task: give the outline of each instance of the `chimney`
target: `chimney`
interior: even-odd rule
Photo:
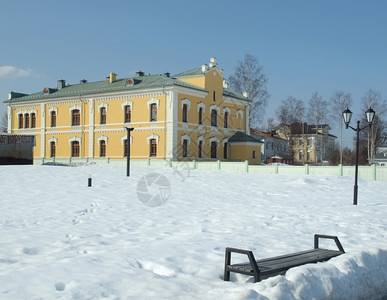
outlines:
[[[116,81],[116,75],[118,75],[114,73],[110,73],[109,76],[109,82],[112,83]]]
[[[144,72],[140,71],[137,71],[136,74],[137,77],[141,77],[144,76]]]
[[[169,72],[165,72],[164,75],[166,77],[170,77],[170,73]]]
[[[87,80],[85,79],[81,79],[83,80],[80,80],[81,85],[82,84],[87,83]]]
[[[243,94],[244,97],[249,98],[249,93],[246,91],[244,91]]]
[[[207,67],[209,67],[205,64],[202,64],[201,68],[202,70],[202,72],[206,72],[207,71]]]
[[[228,84],[226,80],[224,78],[223,83],[223,88],[228,88]]]
[[[210,68],[217,67],[216,58],[215,57],[211,57],[210,60],[209,66]]]
[[[58,80],[58,82],[57,86],[58,90],[64,88],[66,83],[65,80],[61,79],[62,80]]]

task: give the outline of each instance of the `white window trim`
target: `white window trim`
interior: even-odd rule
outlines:
[[[130,106],[130,109],[133,110],[133,102],[129,100],[125,100],[127,101],[122,102],[122,111],[126,110],[125,109],[125,106]],[[148,106],[150,107],[149,104]]]
[[[152,139],[156,139],[156,144],[160,143],[159,142],[159,136],[156,134],[153,133],[147,136],[147,143],[150,144],[150,140]]]
[[[229,117],[230,115],[230,108],[228,107],[224,107],[223,110],[223,117],[227,111],[228,115]]]
[[[181,144],[183,144],[184,140],[187,140],[188,146],[190,144],[191,140],[190,136],[186,134],[185,134],[181,136]]]
[[[238,111],[237,109],[237,118],[239,118],[239,115],[242,120],[243,118],[243,110],[239,109]]]
[[[219,144],[220,142],[219,138],[215,137],[211,137],[209,140],[210,144],[214,141],[217,142],[219,148]]]
[[[222,143],[223,141],[223,148],[226,142],[227,144],[228,142],[228,140],[230,139],[227,138],[223,139]]]
[[[198,103],[198,113],[201,107],[202,109],[203,114],[205,111],[205,104],[203,102],[199,102],[201,103]]]
[[[48,143],[51,144],[51,142],[54,142],[56,146],[58,142],[58,139],[54,137],[52,137],[48,139]]]
[[[58,108],[54,106],[52,108],[51,106],[49,110],[49,114],[51,117],[51,112],[53,112],[53,110],[56,114],[57,116],[58,112]]]
[[[108,112],[108,104],[103,102],[101,103],[99,103],[98,106],[98,112],[100,112],[102,107],[106,109],[106,112]]]
[[[127,139],[127,135],[125,135],[121,137],[121,141],[122,147],[124,145],[124,141]],[[134,144],[133,143],[133,137],[131,134],[130,139],[130,145]]]
[[[152,99],[147,100],[148,109],[150,110],[151,106],[151,104],[156,104],[157,110],[159,107],[160,100],[155,98],[150,98]]]
[[[183,108],[183,105],[186,104],[189,111],[191,106],[191,101],[189,99],[185,98],[181,100],[181,108]]]
[[[82,115],[82,111],[81,106],[76,104],[77,105],[74,105],[69,108],[69,112],[71,116],[73,110],[78,110],[80,111],[80,115]]]
[[[204,136],[199,136],[197,140],[197,144],[199,145],[199,142],[202,141],[202,145],[203,147],[205,143],[205,139]]]
[[[97,138],[98,145],[99,144],[101,140],[105,141],[106,145],[108,141],[108,137],[104,135],[100,136]]]
[[[218,105],[214,104],[210,106],[210,111],[215,110],[216,110],[219,117],[220,113],[220,107]]]
[[[81,138],[76,136],[69,138],[69,143],[71,147],[71,143],[75,141],[78,141],[81,147]]]

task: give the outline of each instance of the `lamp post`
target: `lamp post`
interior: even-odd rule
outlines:
[[[368,124],[369,125],[362,128],[360,128],[360,121],[357,121],[357,127],[355,128],[349,125],[350,121],[351,121],[352,113],[349,109],[348,106],[342,113],[343,119],[346,126],[346,129],[350,128],[355,131],[356,131],[356,152],[355,173],[355,179],[354,190],[353,205],[357,205],[358,187],[357,183],[358,181],[358,168],[359,146],[359,135],[360,131],[368,127],[370,128],[372,125],[374,119],[375,113],[375,111],[371,109],[371,107],[365,112]]]
[[[130,175],[130,132],[134,130],[134,128],[126,127],[127,131],[127,146],[126,150],[127,154],[127,171],[126,176],[129,177]]]

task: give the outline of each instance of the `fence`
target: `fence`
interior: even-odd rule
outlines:
[[[247,172],[257,174],[271,174],[294,175],[320,175],[343,176],[355,176],[355,166],[314,166],[308,165],[300,166],[278,165],[249,165],[248,161],[242,162],[233,162],[213,161],[209,162],[195,161],[179,161],[152,159],[144,160],[131,160],[131,165],[142,166],[165,167],[187,169],[210,170],[219,170],[241,172]],[[88,163],[122,164],[127,163],[125,159],[96,158],[92,159],[88,158],[81,159],[77,158],[45,158],[41,159],[34,159],[34,164],[53,163],[71,164]],[[387,167],[372,165],[370,166],[359,166],[358,174],[360,178],[368,180],[387,181]]]

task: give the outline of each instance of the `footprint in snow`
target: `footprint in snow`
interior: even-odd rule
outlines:
[[[23,247],[23,253],[29,255],[37,255],[39,252],[38,248],[29,248],[25,247],[24,249]]]

